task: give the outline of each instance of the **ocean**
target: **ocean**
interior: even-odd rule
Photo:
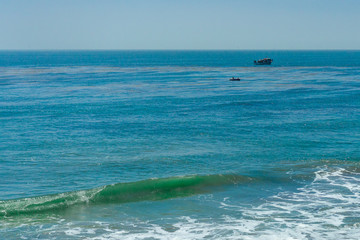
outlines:
[[[360,239],[360,51],[0,51],[0,239],[149,239],[257,239],[261,240],[316,239]],[[272,66],[254,66],[253,61],[265,57],[274,58]],[[239,77],[242,81],[228,81],[232,77]]]

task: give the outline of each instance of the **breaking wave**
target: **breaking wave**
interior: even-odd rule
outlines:
[[[251,178],[237,175],[208,175],[206,176],[194,176],[174,177],[158,179],[150,179],[136,182],[112,184],[92,189],[54,194],[35,197],[16,199],[14,200],[0,201],[0,216],[6,216],[26,214],[30,214],[48,211],[57,211],[65,209],[75,205],[84,204],[95,204],[118,203],[123,203],[141,201],[151,201],[182,197],[208,192],[210,188],[223,185],[232,184],[251,181]]]

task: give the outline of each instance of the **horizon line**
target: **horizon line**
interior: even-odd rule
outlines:
[[[0,49],[0,51],[360,51],[360,49],[307,49],[74,49],[67,49],[63,48],[65,49]]]

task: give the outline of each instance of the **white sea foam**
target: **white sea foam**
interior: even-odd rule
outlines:
[[[341,168],[337,169],[324,168],[316,172],[314,181],[310,184],[304,187],[300,188],[295,192],[282,192],[270,198],[262,205],[252,208],[246,208],[223,204],[223,208],[231,208],[236,211],[241,211],[245,218],[251,219],[253,224],[259,222],[253,233],[257,235],[256,239],[356,239],[360,238],[360,229],[358,225],[360,218],[360,179],[359,174],[351,172]],[[252,239],[248,237],[243,239]]]

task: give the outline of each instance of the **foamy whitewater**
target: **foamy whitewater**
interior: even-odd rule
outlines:
[[[245,239],[275,240],[302,239],[360,239],[360,51],[38,51],[2,51],[0,55],[0,239]],[[253,66],[253,60],[271,56],[274,60],[272,66]],[[233,77],[240,77],[241,81],[228,81]]]

